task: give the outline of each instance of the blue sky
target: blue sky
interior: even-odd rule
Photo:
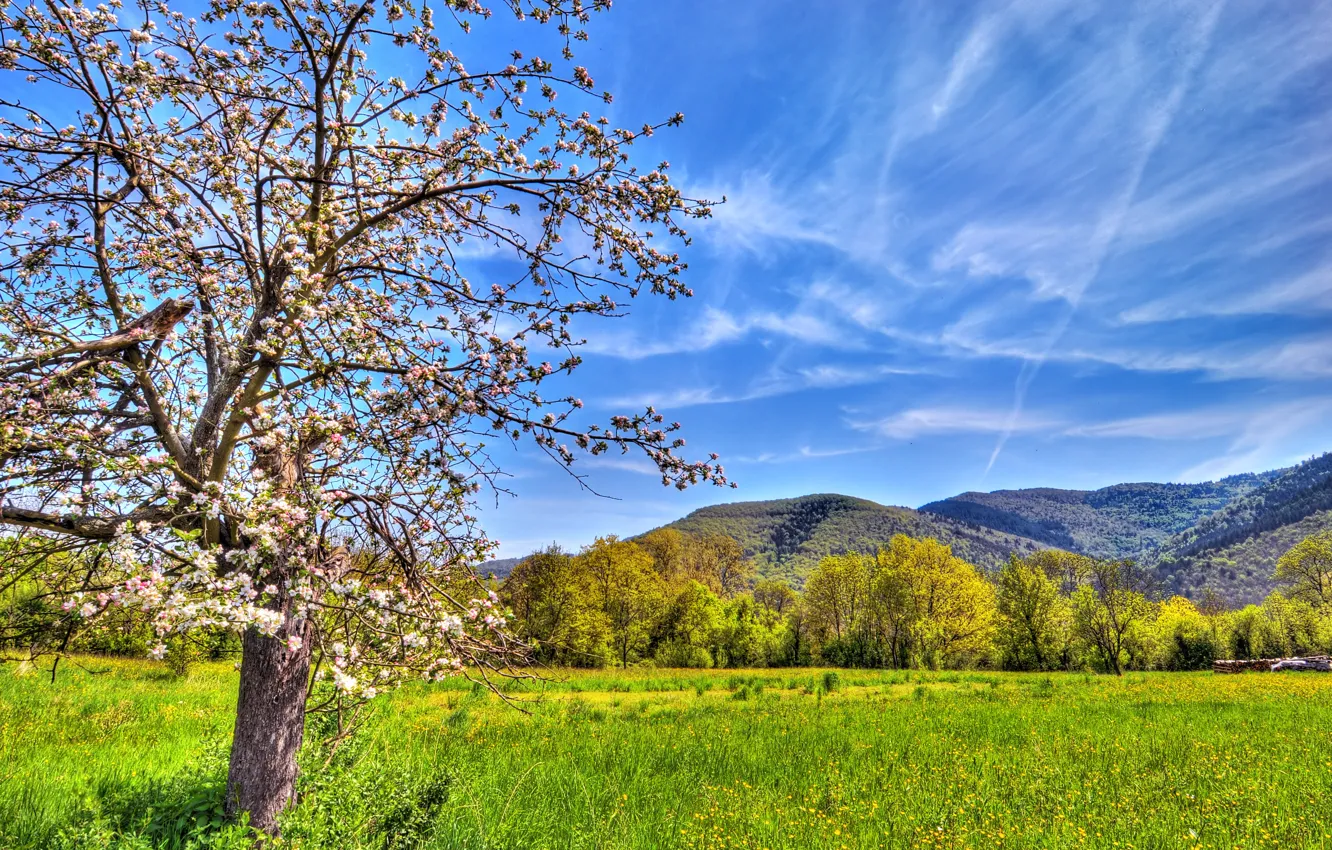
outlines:
[[[655,137],[643,161],[666,159],[691,195],[729,199],[712,220],[694,226],[688,302],[640,299],[628,318],[584,326],[586,366],[562,385],[585,400],[589,422],[650,403],[684,423],[693,452],[718,451],[741,489],[666,490],[638,456],[579,461],[598,497],[532,450],[503,457],[516,498],[484,499],[482,521],[508,557],[554,541],[573,548],[602,533],[635,534],[712,502],[838,492],[911,507],[965,490],[1047,486],[1093,488],[1128,480],[1198,481],[1284,465],[1332,448],[1332,117],[1332,4],[1236,2],[793,2],[782,0],[619,4],[596,22],[579,58],[617,98],[610,117],[631,127],[682,110],[685,127]]]

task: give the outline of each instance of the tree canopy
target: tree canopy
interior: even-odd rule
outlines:
[[[677,427],[652,409],[584,423],[578,398],[545,394],[549,380],[579,366],[577,329],[623,313],[625,299],[643,293],[683,297],[685,223],[711,211],[673,186],[665,162],[639,169],[630,148],[682,116],[619,129],[594,111],[611,100],[573,57],[601,0],[510,0],[423,5],[330,0],[215,1],[189,6],[115,1],[95,7],[61,1],[0,9],[7,97],[0,99],[0,472],[0,522],[54,548],[83,550],[86,558],[7,560],[0,582],[28,581],[67,604],[68,623],[129,605],[147,612],[160,639],[187,629],[222,627],[246,632],[230,800],[266,829],[290,792],[309,670],[333,684],[339,699],[365,699],[403,675],[445,676],[465,665],[498,666],[512,650],[496,601],[468,573],[492,549],[471,510],[477,494],[500,474],[488,451],[492,441],[527,441],[569,468],[582,453],[642,449],[669,485],[726,481],[718,463],[682,459]],[[497,60],[468,34],[498,14],[533,27],[538,54],[514,50]]]

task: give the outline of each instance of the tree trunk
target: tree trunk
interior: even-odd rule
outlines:
[[[1116,676],[1122,676],[1123,674],[1121,665],[1119,648],[1111,642],[1107,641],[1104,652],[1108,665]]]
[[[297,775],[296,757],[303,737],[307,688],[311,657],[306,624],[289,621],[275,637],[265,637],[252,627],[244,633],[239,693],[226,796],[226,812],[233,817],[247,811],[251,825],[267,833],[276,834],[276,816],[293,800]],[[296,650],[288,649],[287,639],[290,634],[302,638],[302,645]]]

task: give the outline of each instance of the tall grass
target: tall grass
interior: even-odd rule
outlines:
[[[1332,677],[1284,675],[1139,674],[1117,679],[1090,676],[840,671],[830,687],[822,671],[651,671],[580,672],[519,693],[526,715],[461,682],[406,687],[378,704],[359,737],[333,754],[309,747],[299,806],[284,820],[284,847],[460,848],[1283,847],[1332,846],[1327,808],[1332,782]],[[228,667],[208,667],[176,680],[149,663],[116,662],[100,676],[72,670],[52,686],[43,678],[0,673],[0,847],[244,846],[245,831],[216,825],[235,679]]]

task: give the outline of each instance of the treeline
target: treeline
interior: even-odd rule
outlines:
[[[683,667],[811,666],[1103,671],[1204,669],[1216,658],[1256,658],[1332,652],[1332,530],[1317,531],[1282,554],[1272,576],[1282,587],[1259,604],[1229,610],[1220,596],[1204,592],[1196,601],[1163,594],[1156,573],[1127,560],[1102,560],[1051,549],[1011,558],[997,571],[983,571],[934,539],[895,534],[874,553],[822,557],[799,590],[783,580],[760,579],[737,540],[719,533],[690,534],[666,527],[632,540],[603,537],[575,554],[551,548],[522,559],[498,589],[513,616],[512,627],[530,646],[537,663],[579,667],[653,665]],[[155,639],[146,617],[135,609],[110,609],[77,631],[65,607],[32,581],[0,588],[0,648],[141,655]],[[167,662],[180,669],[193,660],[231,657],[240,644],[234,634],[215,628],[168,640]],[[14,551],[0,548],[0,557],[18,557]]]
[[[1196,603],[1180,596],[1162,599],[1153,573],[1127,560],[1100,560],[1052,549],[1012,558],[996,573],[987,574],[935,540],[896,535],[872,555],[848,554],[822,558],[799,592],[784,581],[757,580],[735,541],[722,535],[693,535],[665,528],[631,541],[604,537],[576,554],[550,548],[522,560],[500,588],[520,635],[532,645],[537,662],[574,666],[655,664],[676,667],[827,666],[913,668],[1001,668],[1015,670],[1203,670],[1219,657],[1253,658],[1332,651],[1332,533],[1315,534],[1282,558],[1276,577],[1284,586],[1261,604],[1230,611],[1213,595]]]

